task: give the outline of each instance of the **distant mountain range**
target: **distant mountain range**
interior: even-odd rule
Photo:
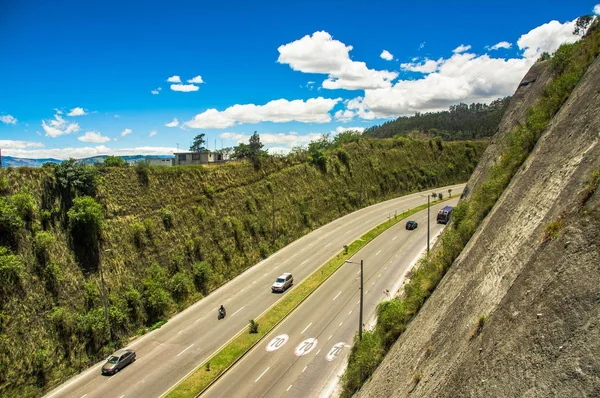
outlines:
[[[61,163],[63,160],[51,158],[35,159],[11,157],[12,156],[2,156],[2,167],[42,167],[43,164],[48,163]],[[139,155],[132,155],[128,156],[120,156],[129,163],[135,163],[146,160],[148,158],[168,158],[173,157],[168,155],[156,155],[151,156]],[[90,164],[101,163],[109,156],[105,155],[86,158],[78,159],[79,163]]]

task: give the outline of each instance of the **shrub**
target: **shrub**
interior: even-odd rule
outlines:
[[[343,377],[344,388],[340,397],[350,398],[355,392],[359,390],[362,385],[370,376],[383,358],[383,351],[381,342],[376,334],[369,331],[363,332],[362,340],[358,340],[355,336],[354,344],[351,350],[349,360],[348,367]]]
[[[350,157],[348,153],[345,149],[338,149],[337,155],[340,161],[348,168],[350,167]]]
[[[19,215],[19,211],[13,201],[5,197],[0,197],[0,244],[11,244],[15,242],[17,234],[23,224],[21,217]]]
[[[41,209],[39,213],[39,217],[42,224],[43,229],[49,229],[52,223],[52,215],[51,211],[45,209]]]
[[[258,333],[259,327],[259,323],[258,323],[253,319],[249,321],[249,332],[250,334],[254,334]]]
[[[98,171],[95,167],[87,165],[79,164],[76,159],[70,159],[61,163],[54,168],[57,183],[62,193],[66,196],[70,198],[81,195],[94,196],[96,192],[98,177]]]
[[[150,166],[145,162],[137,162],[134,167],[134,169],[137,175],[140,182],[143,186],[148,186],[149,182],[149,176]]]
[[[37,259],[40,264],[45,265],[49,262],[50,258],[50,247],[55,243],[56,239],[53,234],[45,231],[41,231],[36,234],[34,238],[34,246]]]
[[[181,301],[187,298],[194,288],[192,279],[190,277],[187,273],[181,271],[172,276],[170,283],[170,289],[175,299]]]
[[[89,265],[97,265],[99,260],[98,249],[98,243],[103,221],[103,211],[101,205],[95,201],[92,197],[86,196],[74,198],[72,207],[67,213],[76,254],[80,262]]]
[[[144,247],[146,242],[146,235],[147,231],[144,225],[140,222],[135,222],[131,224],[130,228],[134,243],[137,248],[140,249]]]
[[[21,278],[25,271],[25,267],[21,256],[13,254],[11,252],[8,248],[0,246],[0,291],[5,295],[15,287],[19,285]],[[0,298],[1,301],[4,298]]]
[[[128,162],[123,159],[122,157],[118,156],[109,156],[103,161],[104,166],[109,167],[128,167]]]
[[[170,230],[173,226],[173,212],[170,208],[166,207],[165,207],[160,210],[160,213],[165,229]]]
[[[146,274],[143,280],[143,284],[144,288],[143,295],[144,304],[151,319],[153,321],[163,316],[168,308],[169,304],[169,294],[164,288],[167,284],[167,275],[165,270],[157,263],[154,263],[146,269]]]
[[[547,242],[549,240],[553,240],[557,238],[559,234],[563,227],[563,223],[562,219],[559,219],[552,222],[551,222],[546,226],[544,231],[543,242]]]
[[[5,177],[0,177],[0,194],[2,194],[3,195],[8,193],[9,189],[9,183],[7,178]]]
[[[206,295],[208,293],[210,281],[212,278],[212,269],[209,263],[205,261],[200,261],[193,264],[193,268],[194,280],[198,290]]]
[[[483,329],[488,319],[488,316],[484,314],[485,315],[481,315],[474,330],[470,333],[469,340],[472,340],[478,336],[479,336]]]

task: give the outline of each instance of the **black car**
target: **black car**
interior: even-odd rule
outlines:
[[[102,374],[107,375],[112,375],[117,373],[126,366],[136,360],[136,355],[135,351],[127,349],[122,349],[117,351],[109,357],[106,363],[102,367]]]
[[[417,228],[418,227],[418,223],[414,221],[411,220],[406,223],[406,229],[409,230],[413,230]]]

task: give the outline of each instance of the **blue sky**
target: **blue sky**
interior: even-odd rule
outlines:
[[[348,128],[360,130],[398,116],[445,109],[458,102],[486,102],[512,93],[525,73],[542,51],[553,51],[562,43],[578,39],[571,34],[574,18],[600,10],[599,0],[459,2],[345,1],[260,2],[224,1],[58,1],[6,0],[0,3],[0,147],[4,155],[23,157],[85,157],[100,154],[168,154],[179,149],[186,150],[195,135],[205,132],[209,149],[238,145],[256,130],[270,152],[285,152],[294,146],[304,145],[325,133],[335,134]]]

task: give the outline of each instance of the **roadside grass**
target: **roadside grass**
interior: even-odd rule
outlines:
[[[223,374],[246,354],[281,322],[297,307],[312,294],[315,290],[342,266],[346,260],[350,258],[366,245],[391,227],[412,215],[427,208],[427,204],[423,204],[390,218],[366,233],[339,252],[289,292],[256,320],[261,326],[258,333],[249,334],[245,327],[222,348],[212,356],[197,366],[193,373],[167,394],[167,398],[187,398],[197,396],[209,387]],[[431,202],[432,205],[457,197],[458,195]],[[211,367],[206,368],[209,362]]]

